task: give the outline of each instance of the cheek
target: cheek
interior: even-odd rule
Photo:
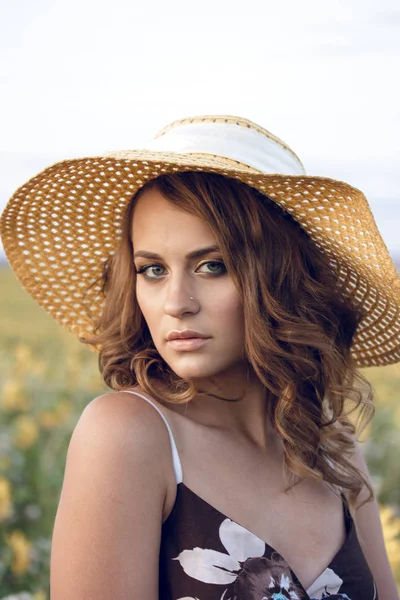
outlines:
[[[146,303],[140,290],[140,286],[136,286],[136,299],[138,306],[142,313],[144,318],[146,319]]]
[[[222,327],[228,335],[237,337],[243,336],[244,324],[243,304],[240,297],[236,293],[225,297],[221,296],[215,301],[214,311],[215,321],[218,328]]]
[[[156,324],[158,317],[157,307],[154,302],[154,295],[146,293],[142,291],[140,285],[137,285],[136,292],[136,299],[140,310],[141,310],[143,317],[151,331]]]

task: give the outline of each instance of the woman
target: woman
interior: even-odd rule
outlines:
[[[399,279],[362,193],[342,182],[306,176],[298,157],[281,141],[250,121],[229,117],[200,117],[176,122],[161,131],[147,149],[68,161],[50,167],[17,191],[2,217],[2,231],[8,259],[28,291],[62,324],[99,352],[99,368],[111,391],[92,400],[81,416],[70,441],[63,487],[54,528],[51,562],[51,600],[86,598],[106,599],[241,600],[342,598],[357,600],[398,597],[385,549],[376,500],[347,408],[359,407],[364,428],[374,414],[371,387],[356,367],[399,362]]]

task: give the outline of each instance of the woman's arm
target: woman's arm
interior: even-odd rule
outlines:
[[[154,600],[158,598],[159,553],[163,507],[167,489],[167,468],[166,459],[170,445],[168,432],[159,416],[150,405],[133,396],[128,401],[124,394],[109,393],[95,399],[86,407],[74,431],[70,442],[62,491],[55,522],[52,543],[50,577],[51,600]]]
[[[384,541],[383,531],[380,518],[379,508],[376,498],[355,511],[355,522],[358,539],[376,584],[379,597],[380,600],[399,600],[399,596],[393,574],[390,565]],[[371,479],[368,468],[362,452],[361,446],[353,436],[355,447],[355,451],[350,459],[353,465],[359,468],[366,476],[372,485]],[[364,487],[357,500],[357,507],[369,496],[368,490]],[[344,493],[348,499],[347,489]]]

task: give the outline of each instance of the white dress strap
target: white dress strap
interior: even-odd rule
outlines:
[[[183,481],[182,468],[176,444],[169,424],[165,416],[156,404],[146,397],[139,393],[128,390],[122,390],[120,391],[131,393],[141,397],[155,408],[160,415],[164,421],[168,431],[171,443],[173,464],[177,485]]]

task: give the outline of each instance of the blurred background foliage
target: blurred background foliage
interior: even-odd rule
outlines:
[[[97,355],[78,342],[70,333],[63,329],[25,292],[8,267],[3,265],[0,269],[0,285],[3,292],[0,298],[0,588],[0,600],[49,600],[49,565],[52,531],[64,474],[66,455],[71,434],[84,408],[93,398],[107,390],[100,377],[97,366]],[[399,398],[400,364],[383,367],[374,367],[361,370],[374,387],[376,410],[374,418],[362,435],[362,445],[380,505],[381,518],[389,559],[400,591],[400,407]]]

